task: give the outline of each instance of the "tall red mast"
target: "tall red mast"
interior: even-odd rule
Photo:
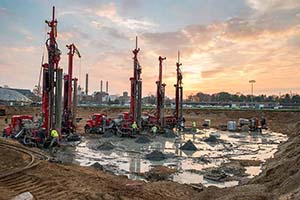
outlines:
[[[175,113],[174,113],[177,123],[180,123],[182,119],[182,93],[183,95],[182,86],[182,75],[180,67],[183,64],[181,63],[180,62],[180,53],[178,50],[178,62],[176,63],[176,67],[177,81],[175,85],[174,84],[175,90]]]
[[[134,50],[132,51],[134,55],[133,60],[133,77],[130,78],[131,84],[131,90],[130,109],[130,113],[133,121],[137,122],[137,123],[140,128],[141,124],[141,101],[142,93],[141,95],[142,88],[141,90],[142,85],[141,74],[142,70],[138,60],[138,54],[140,50],[140,48],[138,48],[138,39],[136,36],[136,45]]]
[[[47,134],[49,134],[50,129],[54,128],[55,124],[54,120],[58,117],[54,115],[54,105],[59,106],[60,105],[55,105],[55,79],[57,79],[57,72],[60,71],[59,74],[62,70],[58,70],[58,66],[60,59],[61,52],[60,51],[56,42],[57,32],[57,21],[55,18],[55,8],[53,5],[52,16],[52,20],[50,21],[45,21],[46,23],[50,28],[49,37],[46,42],[46,45],[48,53],[48,63],[44,64],[43,65],[43,97],[42,108],[44,116],[44,122],[43,127],[47,129]]]
[[[166,57],[163,57],[159,56],[159,74],[158,81],[156,81],[157,87],[157,110],[156,112],[157,122],[162,128],[164,125],[164,104],[165,92],[165,88],[166,84],[162,83],[162,67],[163,60],[166,60]]]
[[[66,46],[69,50],[68,57],[68,71],[67,78],[68,82],[67,97],[67,106],[66,106],[68,111],[71,112],[72,106],[72,90],[73,72],[73,62],[74,54],[76,53],[79,58],[81,58],[81,56],[77,48],[74,44],[66,45]],[[74,90],[76,89],[75,87]]]

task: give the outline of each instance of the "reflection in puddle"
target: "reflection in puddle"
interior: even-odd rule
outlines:
[[[222,163],[228,162],[232,159],[253,160],[257,160],[264,161],[273,156],[277,149],[279,143],[287,140],[286,136],[282,134],[267,131],[262,134],[254,133],[237,133],[222,131],[218,131],[214,129],[206,129],[195,135],[195,137],[191,134],[180,135],[178,138],[169,138],[157,137],[147,144],[139,144],[135,143],[135,139],[112,137],[113,138],[84,138],[83,142],[77,146],[74,152],[75,157],[74,162],[84,166],[89,166],[97,162],[104,166],[105,169],[114,173],[126,175],[131,179],[142,179],[139,174],[149,171],[153,165],[162,165],[172,167],[179,171],[172,176],[173,181],[181,183],[201,183],[206,186],[212,185],[220,187],[230,187],[238,184],[238,181],[231,181],[217,182],[205,179],[203,176],[205,169],[213,167],[220,167]],[[167,154],[174,155],[169,158],[162,161],[151,161],[144,158],[145,155],[154,150],[158,150]],[[180,150],[179,148],[190,138],[199,150],[194,152]],[[105,141],[110,141],[116,148],[110,151],[103,151],[93,150],[100,144]],[[262,167],[258,166],[245,166],[249,179],[260,173]],[[213,145],[202,141],[212,133],[217,134],[219,142]],[[207,162],[203,162],[199,157],[203,157],[207,158]]]

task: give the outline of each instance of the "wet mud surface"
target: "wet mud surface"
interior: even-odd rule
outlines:
[[[82,166],[93,166],[97,169],[110,172],[118,175],[126,175],[129,179],[150,181],[163,180],[171,180],[180,183],[200,183],[206,186],[228,187],[237,185],[242,182],[259,174],[265,161],[275,153],[279,144],[287,140],[287,136],[282,134],[268,131],[262,133],[241,133],[221,131],[214,129],[199,130],[196,134],[186,133],[176,133],[177,137],[164,137],[164,135],[153,137],[140,136],[140,138],[121,138],[114,136],[108,138],[100,135],[89,135],[83,138],[83,141],[75,147],[69,147],[57,152],[57,158],[64,163],[75,163]]]

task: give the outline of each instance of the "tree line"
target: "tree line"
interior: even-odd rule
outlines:
[[[282,95],[264,95],[266,94],[257,95],[251,96],[253,95],[235,94],[231,94],[227,92],[222,92],[214,94],[206,94],[201,92],[197,92],[199,93],[193,95],[189,95],[187,99],[188,102],[253,102],[268,102],[289,103],[300,103],[300,95],[298,94],[287,94],[289,93]]]

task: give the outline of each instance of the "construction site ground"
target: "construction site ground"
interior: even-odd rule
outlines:
[[[220,188],[213,186],[205,187],[201,191],[199,187],[168,181],[143,182],[145,181],[131,180],[124,175],[118,176],[111,173],[90,167],[86,167],[73,164],[61,164],[42,161],[36,166],[18,173],[12,177],[0,179],[0,199],[10,199],[21,192],[29,191],[39,199],[300,199],[300,184],[299,180],[300,176],[299,168],[300,164],[300,112],[294,111],[255,111],[225,110],[196,110],[192,109],[183,111],[188,127],[195,120],[198,125],[202,123],[204,119],[211,119],[212,123],[212,127],[217,127],[221,124],[225,124],[230,120],[236,120],[240,118],[260,117],[264,114],[267,118],[269,127],[273,131],[288,135],[288,140],[279,145],[279,147],[273,158],[268,159],[262,168],[262,172],[258,175],[251,179],[243,182],[237,186],[226,188]],[[1,172],[14,169],[24,165],[28,161],[28,157],[17,152],[6,148],[1,148]],[[86,118],[94,113],[106,112],[109,116],[114,117],[120,112],[127,109],[113,108],[104,108],[80,107],[78,110],[78,116],[84,119],[78,124],[79,132],[83,134],[83,128]],[[0,129],[4,127],[4,119],[15,114],[36,114],[40,112],[39,108],[29,107],[8,107],[6,110],[7,116],[0,117]]]

